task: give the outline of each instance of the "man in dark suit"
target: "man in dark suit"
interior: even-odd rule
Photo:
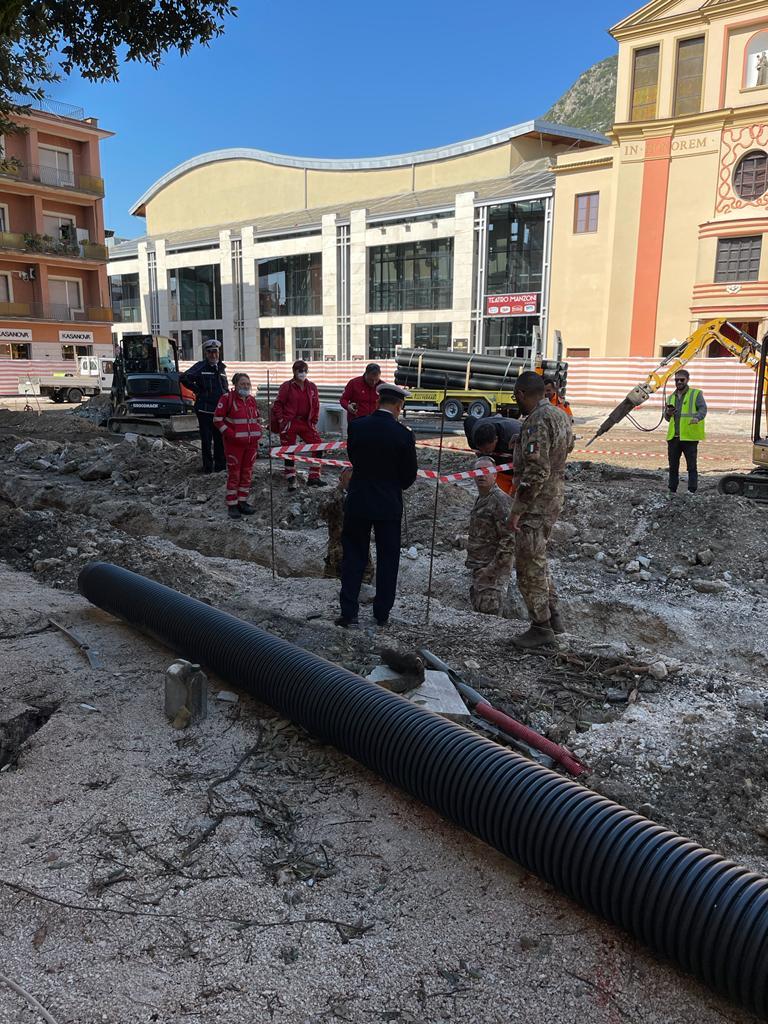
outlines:
[[[373,414],[350,422],[348,434],[348,453],[353,470],[346,503],[342,537],[343,552],[340,601],[341,615],[335,624],[348,627],[357,623],[361,582],[368,561],[371,530],[373,528],[376,546],[376,594],[373,605],[374,618],[379,626],[386,626],[395,599],[400,553],[403,504],[402,492],[413,484],[418,474],[414,436],[410,430],[398,422],[408,392],[392,384],[382,384],[378,386],[379,408]]]

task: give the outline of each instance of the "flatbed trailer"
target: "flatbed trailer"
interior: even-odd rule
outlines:
[[[412,389],[405,405],[405,411],[443,411],[447,421],[456,422],[462,420],[465,414],[473,418],[478,419],[498,413],[508,416],[518,416],[518,407],[512,391],[483,391],[472,389],[460,390],[450,389]]]

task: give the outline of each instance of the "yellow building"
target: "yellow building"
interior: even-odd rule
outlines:
[[[610,30],[619,45],[618,89],[611,146],[558,155],[549,327],[562,330],[569,355],[599,357],[658,356],[674,338],[682,339],[700,322],[722,314],[762,338],[768,315],[768,249],[763,240],[768,228],[768,3],[748,0],[654,0]]]
[[[596,133],[535,120],[451,145],[404,154],[351,160],[300,158],[250,149],[229,149],[201,154],[168,171],[141,196],[131,211],[146,218],[147,236],[112,246],[109,265],[116,336],[151,331],[175,336],[184,359],[199,358],[204,340],[221,340],[227,360],[289,361],[299,357],[325,362],[392,358],[398,345],[528,355],[537,330],[546,335],[552,238],[553,160],[560,153],[590,149],[608,140]]]

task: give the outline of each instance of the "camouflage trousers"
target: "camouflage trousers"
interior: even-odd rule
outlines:
[[[500,615],[506,598],[509,572],[501,574],[490,583],[484,575],[484,569],[475,569],[472,574],[472,582],[469,593],[471,608],[477,612],[489,615]]]
[[[338,543],[330,541],[328,545],[327,553],[324,562],[324,572],[323,574],[325,578],[341,578],[341,569],[343,554],[342,546],[340,540]],[[363,583],[372,583],[374,576],[374,567],[371,559],[369,555],[368,563],[363,575]]]
[[[557,510],[553,509],[549,515],[533,517],[521,523],[520,532],[516,534],[515,555],[518,588],[525,602],[531,620],[535,622],[544,622],[550,618],[550,609],[557,606],[557,594],[549,568],[547,556],[547,543],[562,506],[558,505]]]

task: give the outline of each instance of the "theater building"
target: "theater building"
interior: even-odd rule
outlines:
[[[549,324],[562,330],[570,356],[658,358],[675,339],[683,339],[701,322],[720,315],[737,322],[753,336],[764,336],[768,311],[768,13],[768,4],[753,0],[657,0],[644,6],[610,30],[619,45],[618,89],[611,145],[557,155]]]
[[[391,358],[399,345],[512,354],[530,348],[536,327],[546,336],[548,322],[554,179],[552,164],[558,153],[590,151],[607,141],[599,134],[533,120],[493,134],[444,147],[396,156],[353,160],[303,159],[244,148],[205,153],[168,171],[139,198],[131,212],[146,218],[147,235],[112,247],[109,268],[115,338],[148,330],[176,337],[184,360],[199,358],[204,340],[218,338],[229,361],[291,361],[296,357],[327,362]]]

